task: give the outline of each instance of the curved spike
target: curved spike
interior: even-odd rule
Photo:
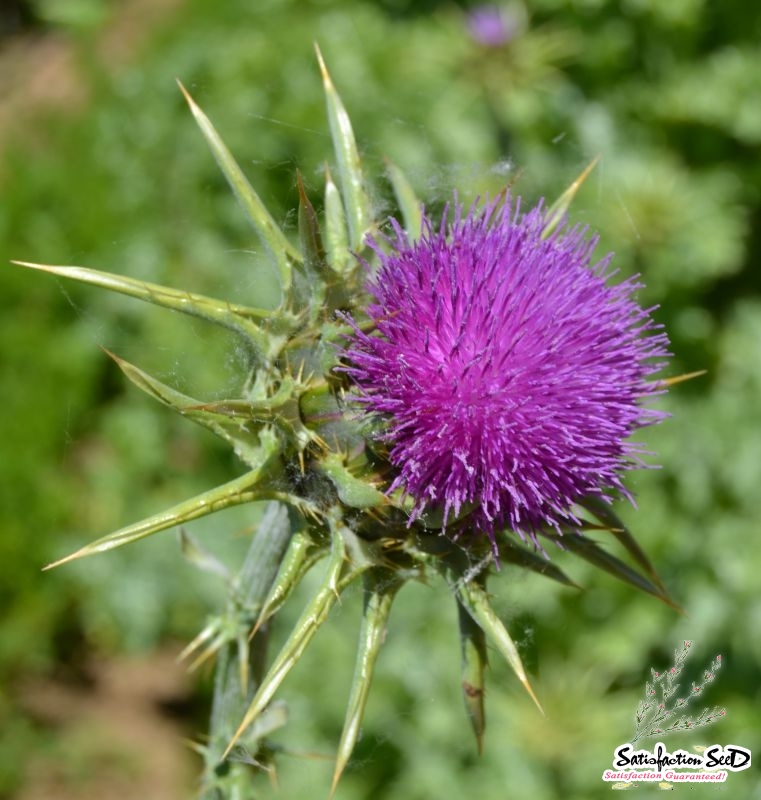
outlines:
[[[269,593],[263,604],[255,624],[249,636],[249,640],[253,638],[262,625],[266,623],[283,605],[304,576],[314,565],[327,554],[326,548],[316,546],[312,537],[304,531],[297,531],[293,535]]]
[[[224,646],[230,642],[230,636],[228,631],[221,631],[202,651],[198,653],[192,662],[188,665],[187,670],[191,673],[198,669],[203,664],[218,653]]]
[[[182,84],[178,81],[179,87],[190,109],[220,168],[254,229],[271,254],[279,271],[283,294],[287,297],[290,293],[292,278],[290,261],[301,262],[301,256],[297,249],[290,243],[269,213],[258,195],[249,182],[209,119],[192,98]]]
[[[215,618],[201,630],[191,642],[190,641],[177,657],[175,661],[180,662],[186,659],[219,633],[223,621],[219,618]]]
[[[657,387],[665,388],[700,377],[707,374],[707,370],[700,370],[686,373],[680,375],[662,379],[655,382]]]
[[[98,539],[73,553],[44,567],[45,571],[80,558],[107,551],[136,541],[158,532],[211,514],[225,508],[262,499],[263,493],[256,486],[267,477],[271,460],[279,453],[280,445],[273,433],[265,437],[263,431],[262,435],[261,462],[260,467],[252,470],[242,476],[178,504],[163,512],[157,514]]]
[[[348,221],[349,235],[349,247],[357,253],[362,249],[365,235],[370,229],[372,218],[370,201],[365,188],[360,159],[350,119],[330,77],[319,48],[315,43],[315,49],[322,77],[327,105],[328,117],[336,158],[344,205]]]
[[[483,738],[486,726],[484,705],[485,685],[485,668],[488,664],[485,633],[457,598],[458,618],[460,634],[462,667],[461,669],[463,697],[465,705],[476,739],[478,754],[482,755]]]
[[[338,748],[336,763],[329,797],[332,798],[358,738],[373,676],[374,668],[380,649],[385,639],[387,621],[393,601],[402,582],[398,580],[387,570],[369,570],[364,577],[364,606],[352,686],[340,742]]]
[[[240,459],[250,466],[257,467],[260,461],[259,440],[263,426],[270,425],[281,430],[290,441],[296,444],[303,450],[309,442],[320,443],[318,435],[304,426],[299,418],[281,412],[282,407],[293,402],[294,380],[287,376],[283,377],[276,392],[265,399],[232,399],[208,402],[201,402],[170,387],[132,364],[103,348],[107,355],[114,360],[127,377],[137,386],[155,399],[196,423],[210,430],[229,444]]]
[[[117,292],[146,302],[203,319],[245,336],[250,340],[258,352],[270,354],[270,336],[264,333],[252,319],[257,318],[270,319],[274,322],[277,318],[277,312],[264,312],[201,295],[111,273],[77,266],[46,265],[22,261],[11,261],[16,265],[46,272]]]
[[[542,238],[548,238],[562,221],[565,217],[569,207],[580,187],[592,171],[600,159],[598,154],[582,172],[550,207],[546,214],[546,221],[544,229],[542,233]]]
[[[474,620],[483,630],[508,663],[519,680],[542,714],[545,714],[535,694],[529,680],[517,649],[505,626],[491,606],[485,589],[474,580],[468,581],[458,579],[453,585],[453,589],[457,598]]]

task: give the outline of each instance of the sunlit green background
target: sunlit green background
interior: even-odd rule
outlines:
[[[660,402],[674,417],[646,434],[660,468],[632,476],[639,509],[621,508],[687,616],[558,553],[551,554],[586,590],[580,594],[506,568],[491,587],[530,668],[548,716],[542,719],[497,657],[492,658],[485,753],[478,759],[460,700],[455,609],[441,584],[409,586],[397,601],[356,756],[338,791],[338,798],[591,798],[611,792],[601,779],[616,746],[632,737],[635,709],[651,669],[665,669],[685,638],[694,641],[685,686],[719,653],[723,671],[695,706],[720,704],[728,715],[716,726],[666,740],[675,747],[734,742],[761,753],[761,50],[761,6],[742,0],[527,0],[506,5],[517,31],[504,48],[481,47],[466,32],[466,3],[350,0],[28,0],[4,11],[0,51],[0,261],[19,259],[95,267],[261,305],[273,300],[272,275],[215,167],[174,83],[179,77],[210,115],[278,220],[293,234],[296,167],[317,202],[331,152],[313,43],[319,42],[352,119],[381,213],[393,212],[383,157],[402,165],[429,206],[438,209],[456,187],[463,199],[511,185],[529,200],[555,196],[598,154],[601,160],[574,204],[573,218],[598,230],[624,276],[639,271],[674,344],[671,374],[707,369],[707,376],[676,387]],[[224,599],[224,586],[184,561],[173,533],[43,575],[39,567],[81,544],[239,473],[232,456],[211,438],[156,406],[126,383],[98,346],[106,347],[177,385],[213,397],[236,383],[238,364],[233,343],[160,310],[0,263],[0,397],[0,798],[189,797],[201,765],[180,740],[204,734],[209,675],[186,681],[171,659]],[[326,795],[351,675],[360,597],[349,594],[283,689],[291,720],[277,737],[279,795],[263,777],[261,797],[301,798]],[[255,512],[207,518],[190,531],[232,565],[244,550]],[[729,776],[727,797],[761,797],[760,781],[751,770]],[[282,632],[300,604],[285,610]]]

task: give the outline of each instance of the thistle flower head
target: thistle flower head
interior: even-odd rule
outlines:
[[[370,684],[394,597],[404,583],[437,574],[445,581],[458,610],[464,703],[480,748],[485,726],[484,697],[487,642],[501,654],[529,694],[538,703],[515,643],[491,604],[486,586],[492,560],[488,539],[453,545],[424,512],[437,510],[450,531],[485,530],[501,560],[571,587],[577,586],[561,569],[509,537],[496,537],[503,527],[557,541],[565,525],[582,526],[571,507],[582,505],[589,525],[611,531],[636,565],[632,568],[582,533],[563,538],[569,552],[673,606],[657,573],[630,532],[606,504],[614,493],[626,494],[621,474],[639,463],[640,449],[627,440],[632,432],[662,416],[641,403],[663,386],[692,376],[649,382],[667,351],[666,336],[634,299],[636,280],[613,283],[608,259],[592,264],[594,241],[579,228],[552,232],[591,165],[546,213],[540,206],[525,214],[508,200],[465,213],[456,201],[437,229],[424,214],[404,173],[389,163],[389,176],[406,224],[393,223],[393,238],[371,240],[366,234],[378,230],[349,118],[318,51],[335,154],[337,184],[326,171],[323,226],[299,177],[298,246],[278,226],[209,119],[183,88],[191,111],[220,168],[277,271],[283,295],[279,309],[268,310],[87,268],[20,263],[197,317],[236,335],[248,360],[239,391],[223,399],[193,398],[111,353],[126,376],[149,396],[223,438],[247,468],[244,474],[100,538],[50,566],[107,551],[233,506],[270,500],[237,576],[183,535],[183,551],[194,563],[230,581],[229,609],[209,622],[184,652],[196,666],[220,652],[209,743],[203,746],[205,790],[240,794],[242,763],[261,764],[254,755],[272,753],[261,737],[284,719],[273,698],[346,587],[362,583],[363,602],[356,663],[332,784],[334,790],[358,738]],[[315,591],[255,689],[248,684],[260,669],[268,624],[312,568],[324,571]],[[352,378],[366,414],[358,415],[344,401]],[[219,770],[236,745],[246,748],[248,755]],[[364,291],[362,285],[370,261],[379,267]],[[388,445],[388,458],[376,447],[379,435]]]
[[[366,309],[376,328],[369,334],[357,328],[346,355],[364,408],[388,420],[384,435],[397,476],[391,488],[402,487],[414,500],[413,519],[430,506],[443,508],[444,519],[472,509],[468,524],[493,536],[494,528],[506,526],[533,537],[538,529],[578,523],[571,505],[589,495],[626,494],[621,473],[640,464],[640,446],[626,440],[638,428],[664,416],[640,403],[658,389],[649,379],[667,355],[667,337],[632,297],[639,285],[634,278],[613,284],[609,256],[594,264],[591,256],[597,240],[578,227],[545,236],[547,216],[541,204],[524,215],[520,202],[507,200],[465,213],[457,202],[438,228],[425,217],[422,237],[414,244],[394,220],[395,238],[373,244],[382,265],[367,286],[375,301]]]
[[[509,10],[496,5],[484,4],[474,8],[469,12],[467,20],[468,29],[472,39],[482,46],[495,48],[503,46],[511,41],[517,34],[519,27],[519,22],[515,14]]]

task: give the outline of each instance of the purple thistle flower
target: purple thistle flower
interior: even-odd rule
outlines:
[[[517,19],[506,10],[495,5],[485,4],[472,9],[468,14],[467,23],[470,35],[474,41],[486,47],[500,47],[511,41],[517,34],[519,25]]]
[[[578,226],[541,238],[548,219],[542,204],[525,214],[508,199],[465,214],[456,202],[450,224],[448,208],[438,231],[424,215],[423,236],[412,244],[396,220],[391,221],[395,235],[384,243],[370,242],[380,260],[380,268],[367,287],[374,300],[366,310],[376,328],[370,335],[356,328],[345,353],[361,405],[386,422],[382,435],[397,473],[388,491],[401,487],[414,500],[413,521],[429,508],[443,509],[443,520],[471,511],[467,525],[494,538],[495,529],[506,527],[534,539],[539,528],[578,524],[571,505],[588,495],[627,494],[620,473],[641,465],[642,446],[625,441],[637,428],[659,421],[664,413],[641,407],[642,400],[661,391],[660,385],[647,379],[662,367],[668,344],[667,337],[632,297],[641,284],[632,278],[611,286],[610,255],[594,265],[589,261],[597,239]]]

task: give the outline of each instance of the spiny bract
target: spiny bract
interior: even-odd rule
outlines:
[[[128,378],[155,399],[227,440],[248,469],[242,476],[87,545],[56,564],[111,549],[235,505],[270,500],[240,574],[230,578],[231,607],[207,625],[185,652],[197,654],[195,665],[219,652],[211,735],[204,747],[206,788],[221,788],[244,763],[260,765],[268,758],[263,738],[284,721],[274,694],[346,587],[361,580],[364,596],[357,660],[333,781],[334,789],[356,742],[375,664],[393,599],[405,581],[441,574],[457,603],[461,644],[463,698],[479,745],[484,731],[484,673],[487,641],[504,656],[527,691],[534,696],[515,644],[490,604],[485,584],[495,561],[528,569],[572,587],[576,585],[554,564],[502,528],[506,526],[554,542],[621,579],[671,604],[650,562],[605,500],[607,489],[621,489],[618,474],[636,451],[623,440],[635,427],[658,417],[639,407],[638,400],[669,383],[646,384],[651,358],[664,355],[665,340],[631,298],[632,281],[606,287],[606,265],[588,267],[589,247],[578,231],[555,233],[583,176],[546,212],[537,209],[524,216],[493,203],[464,217],[456,205],[452,224],[435,231],[398,167],[389,164],[389,176],[404,219],[388,254],[379,238],[371,249],[366,237],[378,234],[349,119],[319,55],[339,183],[326,173],[323,226],[299,179],[299,247],[284,236],[202,110],[184,93],[199,127],[239,203],[277,268],[283,296],[278,311],[264,310],[86,268],[19,263],[121,293],[196,317],[236,333],[249,356],[250,369],[237,397],[209,402],[189,397],[113,355]],[[263,677],[256,670],[267,624],[308,570],[323,564],[323,580]],[[613,556],[583,533],[588,528],[611,531],[633,559],[636,569]],[[458,517],[455,532],[487,528],[490,537],[442,534],[446,515]],[[183,535],[186,551],[207,567],[212,562]],[[366,290],[367,263],[378,258],[382,268]],[[235,744],[247,751],[235,764],[227,760]]]

